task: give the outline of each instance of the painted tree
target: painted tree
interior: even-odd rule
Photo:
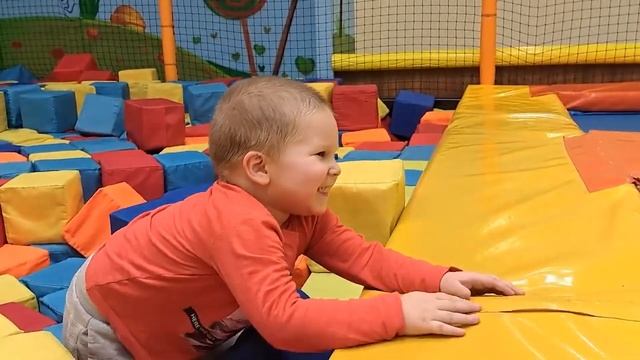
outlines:
[[[275,60],[273,69],[272,74],[277,76],[279,73],[288,40],[288,38],[298,4],[298,0],[291,0],[290,3],[286,21],[285,22],[281,36]]]
[[[249,31],[248,18],[260,11],[264,6],[267,0],[203,0],[209,9],[217,15],[230,20],[239,20],[241,25],[242,30],[247,54],[250,71],[251,75],[257,75],[257,70]]]

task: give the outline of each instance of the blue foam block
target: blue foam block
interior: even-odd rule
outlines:
[[[63,325],[64,324],[61,323],[54,325],[45,328],[42,330],[49,332],[55,336],[62,344],[63,340]]]
[[[32,172],[32,166],[31,162],[26,161],[24,162],[20,162],[0,163],[0,178],[5,179],[10,179],[15,177],[19,175],[19,174]]]
[[[101,179],[100,166],[95,160],[88,158],[74,158],[72,159],[38,160],[33,163],[34,171],[47,171],[70,170],[78,170],[80,174],[84,201],[88,201],[101,185]]]
[[[13,152],[20,153],[22,147],[17,145],[15,145],[5,141],[0,141],[0,152]]]
[[[63,320],[63,317],[65,305],[66,296],[68,288],[56,291],[38,299],[40,313],[53,319],[60,324]]]
[[[96,95],[109,96],[126,100],[129,99],[129,88],[127,82],[94,82],[90,84],[96,89]]]
[[[425,161],[430,160],[436,146],[434,145],[419,145],[415,146],[407,146],[400,154],[399,158],[403,160],[408,160]]]
[[[183,90],[183,95],[187,93],[186,92],[187,88],[193,85],[196,85],[200,82],[196,81],[183,81],[177,80],[179,81],[170,81],[173,83],[177,83],[181,85]],[[186,101],[184,104],[185,109],[185,113],[188,113],[189,111],[188,103]]]
[[[32,245],[32,246],[46,250],[49,254],[50,263],[53,264],[58,263],[65,260],[69,258],[80,258],[84,257],[73,248],[67,244],[62,244],[54,243],[52,244],[36,244]]]
[[[37,153],[47,152],[64,151],[76,150],[78,149],[70,144],[59,143],[61,144],[47,144],[27,146],[22,147],[20,153],[28,157],[29,155]]]
[[[71,129],[75,126],[77,119],[77,114],[75,96],[74,91],[43,91],[39,92],[30,92],[20,96],[20,109],[22,116],[23,127],[33,129],[41,133],[58,132],[63,132]]]
[[[0,72],[0,81],[16,81],[20,84],[33,84],[38,82],[37,78],[23,65],[15,65],[15,66],[5,69]]]
[[[174,190],[166,193],[160,198],[147,202],[129,207],[118,210],[110,214],[111,234],[122,228],[142,213],[155,209],[161,206],[177,202],[197,193],[206,191],[212,184],[200,184],[198,185]]]
[[[40,298],[54,292],[68,288],[73,277],[84,262],[86,260],[82,258],[70,258],[60,262],[49,266],[43,269],[20,278],[20,281],[26,286],[35,294],[37,298]]]
[[[344,162],[347,161],[375,160],[387,160],[396,159],[400,155],[400,151],[380,151],[358,150],[353,150],[345,155],[340,161]]]
[[[18,128],[22,127],[22,118],[20,110],[20,102],[19,100],[21,95],[31,92],[42,92],[40,86],[33,84],[28,85],[13,85],[2,89],[5,96],[5,102],[7,113],[8,126],[11,128]]]
[[[420,178],[423,172],[422,170],[410,169],[405,169],[405,185],[408,186],[416,186],[416,185]]]
[[[66,132],[61,132],[51,133],[47,134],[55,138],[60,139],[66,137],[75,136],[79,136],[80,134],[76,132],[70,131]]]
[[[214,180],[214,173],[212,164],[210,158],[201,152],[193,151],[187,151],[183,152],[178,152],[153,155],[156,159],[163,167],[165,179],[165,191],[169,191],[185,187],[201,184],[211,184]]]
[[[124,131],[124,100],[119,98],[94,94],[90,94],[85,97],[83,106],[74,129],[82,134],[108,135],[119,137]]]
[[[395,100],[392,111],[390,126],[391,133],[400,137],[409,138],[415,132],[416,128],[419,123],[422,116],[428,111],[433,110],[435,98],[432,96],[405,90],[400,90]]]
[[[573,119],[580,128],[582,130],[586,132],[593,130],[618,131],[633,132],[640,132],[640,113],[636,112],[583,112],[571,111],[570,113]]]
[[[227,90],[227,86],[221,83],[212,83],[208,84],[198,84],[187,87],[184,97],[185,106],[189,109],[189,115],[193,125],[210,123],[216,106],[221,97]]]
[[[76,148],[84,151],[90,154],[96,154],[101,152],[137,149],[136,145],[130,141],[122,140],[111,141],[111,140],[104,141],[98,140],[92,141],[85,141],[73,142],[72,145]]]

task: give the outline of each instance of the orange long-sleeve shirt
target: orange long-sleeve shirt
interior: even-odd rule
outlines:
[[[299,299],[291,274],[296,258],[303,253],[335,273],[360,284],[389,292],[438,291],[441,278],[448,269],[413,259],[384,248],[377,242],[366,242],[354,231],[342,225],[330,210],[320,216],[292,216],[281,226],[261,203],[237,186],[222,182],[218,182],[207,191],[142,215],[118,232],[94,255],[86,270],[86,284],[89,297],[113,328],[120,340],[135,358],[190,358],[212,349],[251,324],[275,347],[296,351],[315,351],[352,346],[394,338],[404,325],[399,294],[390,294],[369,299],[348,301]]]

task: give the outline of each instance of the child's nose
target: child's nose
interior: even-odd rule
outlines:
[[[329,174],[332,176],[339,176],[341,172],[341,169],[338,163],[334,162],[332,166],[331,166],[329,170]]]

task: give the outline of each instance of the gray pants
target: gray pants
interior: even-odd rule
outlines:
[[[113,330],[91,302],[87,294],[84,279],[86,268],[91,258],[89,258],[75,275],[67,292],[63,323],[63,342],[66,347],[76,359],[132,359],[132,357],[117,338]]]

